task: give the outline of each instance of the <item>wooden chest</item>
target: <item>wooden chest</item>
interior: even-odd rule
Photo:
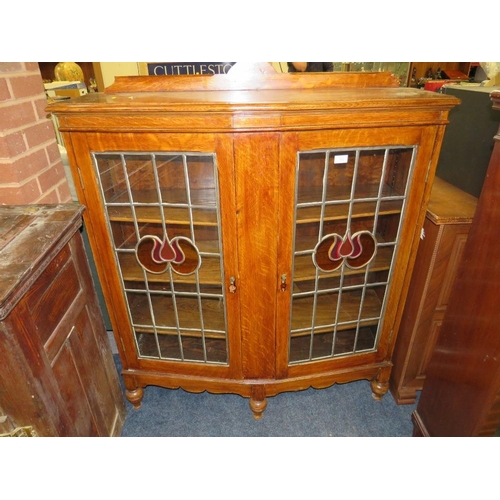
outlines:
[[[422,240],[419,247],[393,358],[394,365],[390,382],[391,393],[399,404],[411,404],[415,402],[418,391],[422,389],[425,379],[426,370],[433,352],[447,307],[451,291],[477,205],[477,199],[469,194],[436,177],[434,183],[423,228]]]
[[[75,205],[32,205],[28,206],[5,206],[0,208],[0,347],[2,359],[0,366],[0,434],[11,434],[18,428],[29,429],[28,435],[47,436],[113,436],[120,435],[125,415],[124,399],[79,231],[82,219],[83,207]]]

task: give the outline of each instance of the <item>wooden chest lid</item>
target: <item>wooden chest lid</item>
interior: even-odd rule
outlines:
[[[6,317],[49,263],[81,225],[81,217],[84,207],[76,204],[62,204],[58,205],[38,205],[0,206],[0,321]]]
[[[435,178],[428,205],[427,213],[427,217],[436,224],[464,223],[471,223],[474,216],[477,204],[477,198],[450,184],[438,177]]]

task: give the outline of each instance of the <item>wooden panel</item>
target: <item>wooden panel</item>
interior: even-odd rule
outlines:
[[[500,389],[495,397],[490,409],[488,411],[478,431],[478,436],[485,437],[492,437],[490,436],[500,437]]]
[[[52,334],[63,318],[66,313],[71,309],[72,305],[80,290],[80,286],[74,265],[72,261],[68,262],[70,255],[69,247],[65,247],[35,283],[27,295],[27,302],[33,321],[36,325],[42,343],[45,343]]]
[[[436,305],[437,309],[443,311],[446,309],[457,272],[459,267],[470,229],[470,224],[453,226],[446,226],[443,231],[443,244],[439,256],[435,278],[436,282],[441,283],[440,292]]]
[[[84,292],[79,297],[79,315],[74,319],[75,329],[74,335],[79,335],[81,348],[75,360],[81,378],[86,389],[86,398],[92,410],[94,419],[100,436],[119,436],[125,419],[125,404],[119,377],[111,351],[99,303],[97,298],[82,239],[79,233],[70,242],[72,257],[79,278],[79,282]]]
[[[60,350],[52,365],[53,374],[58,381],[58,387],[61,399],[63,400],[71,422],[71,427],[59,435],[64,436],[96,436],[97,432],[91,411],[84,396],[86,389],[82,384],[75,361],[75,357],[79,355],[79,349],[71,349],[68,340]],[[78,393],[81,397],[75,397]]]
[[[497,229],[500,225],[500,205],[498,201],[498,191],[500,184],[500,136],[497,134],[490,163],[464,253],[437,344],[428,370],[426,382],[420,398],[414,419],[420,434],[434,436],[479,436],[486,425],[490,430],[495,426],[490,417],[498,414],[495,406],[500,385],[500,337],[498,333],[499,312],[498,303],[498,278],[500,274],[500,248],[497,244]]]
[[[276,114],[281,113],[283,121],[289,112],[295,125],[302,120],[308,126],[315,117],[327,114],[344,118],[344,125],[354,123],[361,117],[371,117],[374,122],[394,126],[396,117],[406,123],[411,123],[413,113],[417,116],[416,123],[423,123],[426,116],[428,122],[446,124],[449,110],[459,102],[456,97],[408,88],[375,88],[357,89],[347,88],[255,90],[234,92],[230,91],[183,91],[157,93],[111,94],[95,93],[61,102],[49,104],[47,111],[58,114],[61,132],[71,129],[94,130],[107,130],[118,125],[121,117],[123,126],[126,120],[130,131],[136,126],[145,130],[145,119],[150,131],[160,130],[161,126],[167,127],[170,119],[179,120],[185,131],[198,126],[202,114],[207,114],[206,128],[210,127],[211,119],[221,126],[220,118],[231,116],[258,113],[268,114],[276,122]],[[196,120],[195,127],[190,127],[185,119],[191,114]],[[93,125],[91,121],[92,115],[97,122]]]
[[[57,387],[50,381],[44,381],[45,370],[50,369],[45,356],[37,358],[36,353],[40,348],[39,343],[31,349],[29,343],[23,341],[25,335],[32,335],[31,329],[33,324],[28,320],[20,321],[17,317],[13,316],[0,324],[0,347],[2,354],[2,362],[0,366],[0,374],[2,382],[0,386],[0,399],[4,413],[11,419],[12,426],[33,426],[40,436],[57,436],[64,429],[69,429],[70,422],[64,408],[60,408],[59,403],[56,398]],[[21,302],[15,310],[21,314],[28,311]],[[36,335],[33,336],[32,342],[36,340]]]
[[[330,87],[398,87],[398,83],[390,72],[338,72],[319,74],[303,74],[299,73],[287,74],[272,74],[260,72],[234,76],[238,67],[234,67],[227,75],[191,75],[187,78],[183,76],[157,76],[153,78],[146,76],[119,76],[111,86],[106,89],[107,93],[149,92],[209,90],[247,90],[319,88]]]
[[[277,264],[277,240],[275,234],[277,219],[278,175],[277,169],[268,166],[278,164],[279,140],[278,134],[257,135],[247,134],[235,137],[236,200],[238,219],[237,239],[238,243],[239,273],[238,291],[241,307],[241,319],[244,378],[274,378],[275,342],[275,311],[278,282],[276,274]]]

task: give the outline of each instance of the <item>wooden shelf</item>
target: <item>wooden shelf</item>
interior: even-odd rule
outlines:
[[[158,192],[157,188],[151,189],[136,189],[132,188],[132,192],[133,200],[130,200],[128,190],[124,189],[116,189],[116,185],[113,191],[107,193],[106,199],[109,206],[116,205],[129,205],[131,201],[137,204],[154,204],[160,207]],[[190,190],[191,206],[202,206],[205,208],[216,208],[215,189],[204,189],[198,188]],[[164,204],[183,204],[187,206],[188,201],[186,197],[186,189],[163,188],[159,191]]]
[[[299,206],[304,204],[313,203],[321,203],[323,195],[323,186],[311,185],[309,186],[300,186],[298,194],[298,198],[297,202]],[[350,200],[351,196],[350,186],[337,186],[328,188],[326,202],[331,201],[336,201],[337,203],[341,200],[345,200],[346,204]],[[356,189],[354,196],[354,200],[359,199],[371,199],[376,200],[379,198],[378,185],[372,184],[362,185],[360,184]],[[401,198],[402,194],[389,186],[386,183],[383,187],[381,198]]]
[[[206,362],[223,364],[227,363],[227,342],[225,339],[205,338],[205,344],[206,346],[204,351],[201,338],[183,337],[182,344],[183,358],[187,360],[204,362],[206,353]],[[181,353],[179,345],[179,340],[177,336],[163,335],[156,336],[148,333],[137,333],[137,342],[139,351],[143,357],[157,358],[166,359],[177,360],[181,359]]]
[[[310,280],[314,280],[316,277],[316,270],[312,262],[312,256],[310,255],[295,256],[294,277],[294,283],[298,283]],[[370,272],[376,272],[388,270],[392,261],[393,251],[393,247],[380,247],[377,251],[377,253],[370,265]],[[319,280],[338,277],[342,274],[339,268],[338,270],[328,273],[321,272],[319,276]],[[358,270],[345,267],[344,272],[345,275],[349,275],[364,274],[367,268],[363,268]]]
[[[123,276],[125,282],[131,282],[144,283],[144,273],[143,269],[139,264],[134,253],[127,252],[123,252],[119,254],[119,260],[120,266]],[[198,271],[198,276],[201,284],[213,286],[221,286],[221,270],[219,257],[216,256],[212,257],[204,257],[200,268]],[[158,274],[148,272],[147,275],[148,282],[153,283],[161,283],[170,284],[169,272]],[[196,285],[196,274],[189,275],[175,274],[175,282],[178,283]]]
[[[344,204],[336,204],[326,205],[324,210],[323,219],[325,222],[337,220],[346,220],[348,216],[348,202]],[[313,207],[306,207],[298,208],[297,213],[297,224],[301,224],[316,223],[320,221],[321,205]],[[377,201],[373,201],[352,203],[353,208],[351,218],[373,218],[376,211]],[[382,215],[400,214],[402,210],[402,199],[398,200],[391,200],[382,202],[379,212],[379,216]]]
[[[150,313],[149,298],[146,294],[135,294],[128,293],[133,324],[138,331],[151,333],[155,331],[163,335],[178,335],[177,327],[178,325],[181,335],[196,336],[202,336],[202,330],[199,315],[192,312],[198,310],[199,305],[197,297],[176,297],[176,308],[174,308],[173,302],[170,297],[166,296],[161,297],[157,296],[152,299],[154,314],[154,324]],[[221,304],[223,299],[202,299],[202,303],[205,334],[211,338],[225,338],[225,327],[224,312]]]
[[[315,326],[314,330],[319,333],[333,330],[333,325],[335,322],[335,313],[337,306],[337,298],[335,294],[331,293],[323,294],[317,296],[315,322]],[[337,329],[348,329],[353,328],[353,323],[358,321],[360,301],[361,297],[361,290],[354,292],[350,290],[344,290],[341,299],[341,305],[337,322]],[[294,298],[292,308],[292,321],[291,336],[301,336],[310,334],[312,311],[312,305],[308,303],[303,299],[295,300]],[[363,305],[363,313],[359,320],[366,324],[376,325],[381,314],[382,303],[375,291],[368,289],[365,294]]]
[[[315,333],[314,337],[296,337],[292,339],[292,343],[290,351],[290,359],[291,363],[302,362],[309,359],[310,357],[316,361],[322,359],[330,359],[332,355],[333,333]],[[335,339],[334,357],[343,356],[370,350],[374,348],[376,336],[376,330],[370,327],[361,327],[357,334],[357,339],[355,330],[338,330]]]
[[[137,222],[148,224],[162,224],[160,212],[160,205],[152,206],[134,206],[135,218]],[[166,225],[179,226],[189,226],[190,222],[187,211],[189,207],[168,207],[164,206],[165,219]],[[217,212],[215,208],[200,208],[196,207],[192,209],[193,225],[213,226],[217,226]],[[132,210],[130,206],[108,206],[109,220],[113,222],[133,222]]]

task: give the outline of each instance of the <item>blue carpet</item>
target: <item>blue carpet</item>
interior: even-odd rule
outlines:
[[[326,389],[284,393],[268,398],[268,404],[261,420],[255,420],[248,404],[248,399],[235,395],[222,395],[205,393],[191,394],[181,389],[172,390],[151,386],[145,387],[141,409],[135,410],[127,400],[127,414],[122,433],[123,437],[350,437],[411,437],[413,429],[410,415],[417,405],[397,405],[389,392],[379,402],[372,399],[369,381],[359,381],[345,384],[338,384]],[[118,367],[120,362],[115,357]]]

